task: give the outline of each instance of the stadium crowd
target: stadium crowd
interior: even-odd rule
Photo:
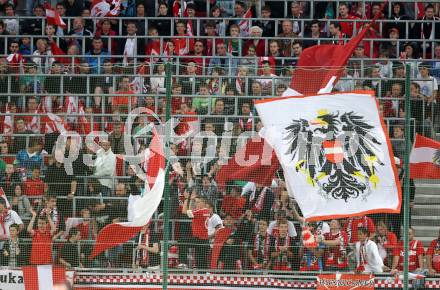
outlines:
[[[109,250],[92,261],[88,258],[98,231],[107,224],[131,219],[133,205],[145,189],[143,182],[124,158],[129,153],[124,145],[124,136],[131,134],[132,144],[140,154],[148,145],[152,137],[142,133],[154,119],[142,115],[137,118],[131,132],[125,132],[126,114],[134,108],[146,107],[163,118],[166,104],[165,62],[172,62],[171,114],[180,122],[174,129],[174,138],[184,135],[193,127],[216,135],[213,147],[210,142],[190,139],[171,145],[173,164],[170,174],[171,218],[173,222],[169,264],[173,268],[208,268],[293,271],[348,270],[381,272],[402,270],[401,215],[377,215],[309,224],[307,229],[318,238],[311,247],[301,235],[303,220],[300,210],[287,193],[281,171],[277,175],[271,187],[240,181],[233,182],[223,190],[216,185],[215,177],[221,166],[220,136],[227,132],[233,134],[231,157],[240,144],[239,135],[247,131],[259,131],[262,126],[253,107],[253,100],[281,95],[289,85],[292,72],[303,50],[314,45],[328,43],[343,45],[361,29],[362,22],[381,12],[378,22],[370,27],[368,38],[358,46],[334,90],[372,89],[380,99],[380,110],[388,125],[396,157],[404,157],[404,127],[405,63],[411,63],[411,97],[414,131],[429,136],[440,131],[438,83],[440,76],[440,9],[440,3],[393,2],[389,5],[368,1],[363,10],[361,3],[287,1],[288,9],[284,9],[285,1],[233,1],[210,1],[210,11],[206,11],[206,1],[188,1],[184,17],[176,17],[174,2],[129,1],[119,17],[93,19],[91,1],[67,0],[56,4],[55,9],[67,24],[65,28],[46,23],[44,7],[28,0],[26,13],[33,18],[17,18],[14,4],[7,1],[0,6],[3,15],[0,19],[0,93],[2,140],[0,144],[0,185],[6,198],[0,198],[0,265],[12,266],[59,263],[67,267],[156,267],[160,265],[163,228],[161,205],[153,222],[132,242]],[[428,270],[430,274],[440,273],[440,234],[426,250],[410,229],[410,272]],[[78,145],[72,138],[65,141],[65,151],[54,147],[61,130],[46,113],[58,114],[64,118],[59,124],[84,136],[99,130],[108,132],[108,140],[103,140],[96,149]],[[69,174],[62,157],[79,151]],[[375,244],[376,265],[368,265],[365,258],[371,249],[371,241]],[[220,229],[227,234],[220,250],[213,242]],[[214,158],[201,159],[189,158],[195,151]],[[249,10],[254,20],[247,20]],[[415,190],[412,184],[412,203]]]

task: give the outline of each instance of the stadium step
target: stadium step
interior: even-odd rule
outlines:
[[[417,194],[416,192],[415,199],[415,204],[428,205],[440,205],[440,194]]]
[[[414,226],[430,226],[440,228],[440,218],[437,216],[415,216],[413,215],[411,219],[411,224]]]
[[[425,225],[421,226],[414,225],[413,228],[415,231],[415,235],[416,239],[419,239],[419,237],[430,237],[431,239],[431,240],[437,237],[438,237],[438,231],[439,227],[437,226],[429,226]]]
[[[434,216],[438,218],[440,218],[438,216],[440,212],[440,204],[418,204],[418,202],[416,202],[413,209],[412,210],[412,216],[424,216],[422,217],[429,216]]]

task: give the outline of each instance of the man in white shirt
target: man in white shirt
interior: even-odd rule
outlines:
[[[383,261],[379,253],[377,245],[375,242],[369,239],[369,233],[368,229],[364,227],[360,227],[358,230],[358,236],[359,240],[356,244],[356,260],[357,264],[356,273],[381,273],[385,270],[390,270],[383,263]]]
[[[113,186],[113,181],[111,177],[115,176],[116,162],[116,155],[112,152],[111,147],[111,143],[108,141],[101,142],[101,148],[97,152],[97,157],[95,161],[95,169],[94,176],[99,177],[106,177],[98,180],[101,185],[101,193],[108,196],[112,192]]]
[[[423,79],[421,80],[416,81],[420,86],[420,90],[423,95],[427,96],[429,100],[430,100],[434,101],[437,95],[438,87],[437,79],[432,76],[431,76],[429,71],[431,67],[432,66],[428,63],[424,63],[426,62],[420,64],[418,68],[419,72],[418,79]]]
[[[214,237],[217,230],[223,227],[223,222],[221,218],[218,214],[214,213],[214,207],[213,203],[209,200],[207,202],[207,207],[210,211],[211,215],[208,220],[207,222],[208,236],[211,240],[212,241]]]
[[[277,236],[279,231],[279,223],[283,221],[286,221],[288,226],[288,233],[289,237],[293,238],[297,236],[297,233],[294,225],[293,222],[287,220],[286,213],[284,210],[279,210],[276,214],[276,220],[271,222],[270,223],[268,227],[267,232],[270,236]]]

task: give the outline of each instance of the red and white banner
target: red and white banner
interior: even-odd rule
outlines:
[[[92,4],[91,15],[91,16],[96,17],[109,17],[118,16],[120,12],[121,8],[121,0],[113,0],[109,3],[108,1],[104,0],[94,0]]]
[[[59,283],[66,280],[66,275],[64,267],[54,267],[51,265],[39,265],[37,266],[26,266],[22,267],[25,289],[28,290],[52,290],[55,283]]]
[[[249,33],[250,25],[250,21],[248,20],[246,20],[248,18],[252,18],[253,17],[251,8],[249,8],[245,13],[243,16],[243,18],[246,18],[246,19],[243,19],[238,23],[238,25],[240,28],[240,29],[242,36],[247,36]]]
[[[339,273],[335,274],[324,274],[318,275],[316,289],[319,290],[329,290],[333,289],[344,290],[350,290],[354,289],[359,290],[374,290],[375,284],[375,280],[373,276],[368,275],[346,274],[342,274]]]
[[[4,116],[3,133],[6,135],[10,135],[12,134],[14,129],[13,122],[13,117],[14,116],[10,115],[10,111],[8,107],[8,104],[6,104],[6,115]]]
[[[415,140],[410,156],[410,178],[436,179],[440,179],[440,142],[439,142],[417,134]]]
[[[323,220],[376,213],[396,213],[400,211],[401,197],[400,186],[390,142],[378,110],[378,103],[372,91],[358,91],[350,93],[342,93],[280,98],[257,101],[256,108],[264,126],[260,134],[274,149],[283,168],[289,194],[297,201],[305,218],[310,221]]]
[[[57,26],[64,28],[68,27],[67,26],[57,11],[51,7],[47,2],[45,5],[45,12],[48,25],[49,24]]]
[[[128,222],[110,224],[103,228],[99,233],[91,257],[92,259],[107,249],[111,248],[126,242],[135,236],[141,230],[143,226],[147,225],[160,203],[162,198],[165,182],[165,160],[162,148],[163,144],[160,137],[154,129],[153,131],[153,138],[149,148],[145,154],[149,155],[145,183],[145,191],[140,199],[139,197],[133,207],[133,216],[132,221]]]
[[[51,113],[47,113],[47,117],[48,119],[46,123],[45,129],[45,133],[47,134],[56,132],[63,133],[67,131],[67,125],[64,120],[60,117],[56,115]]]

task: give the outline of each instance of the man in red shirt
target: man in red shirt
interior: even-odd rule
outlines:
[[[393,250],[397,247],[397,239],[396,235],[392,232],[388,230],[387,226],[384,221],[380,221],[377,225],[376,238],[376,245],[377,243],[379,253],[385,265],[389,263],[391,259],[388,259],[388,256],[392,254]]]
[[[409,272],[416,272],[414,271],[420,272],[424,265],[424,250],[422,242],[414,239],[414,231],[411,227],[408,232],[409,240],[410,241],[409,246],[409,253],[408,251],[409,259]],[[398,271],[403,271],[404,256],[403,241],[400,241],[397,247],[394,249],[393,254],[392,273],[396,273]]]
[[[349,14],[349,9],[347,4],[345,3],[340,3],[339,6],[339,14],[338,19],[343,20],[351,20],[360,19],[357,17]],[[348,37],[352,37],[354,33],[353,32],[355,25],[353,21],[340,21],[340,22],[342,28],[342,32],[348,36]],[[358,32],[361,26],[361,22],[356,22],[356,33]]]
[[[119,85],[120,89],[115,93],[122,96],[116,96],[112,97],[112,109],[113,111],[117,109],[122,113],[126,113],[129,111],[127,110],[132,110],[136,107],[137,101],[137,100],[136,96],[132,96],[135,94],[133,90],[130,89],[130,78],[126,76],[124,76],[121,81]]]
[[[355,243],[359,240],[358,237],[357,232],[358,234],[358,228],[362,227],[368,229],[368,230],[370,234],[370,239],[373,239],[375,235],[375,231],[376,231],[374,223],[372,219],[366,216],[361,216],[363,217],[355,217],[348,219],[344,226],[344,230],[347,234],[349,242],[350,243]]]
[[[439,232],[439,237],[432,241],[426,253],[426,259],[429,272],[429,275],[434,275],[440,273],[440,230]]]
[[[27,228],[28,233],[32,236],[32,247],[30,257],[30,264],[35,265],[39,265],[52,264],[52,238],[56,230],[55,226],[52,221],[50,214],[45,217],[38,217],[37,226],[36,230],[33,229],[35,221],[37,216],[36,212],[32,210],[32,217]],[[47,226],[48,222],[50,226],[49,230]]]
[[[346,254],[346,248],[348,244],[348,239],[347,235],[345,231],[341,230],[340,224],[338,220],[332,220],[330,223],[330,232],[324,234],[324,239],[320,242],[326,246],[324,256],[324,260],[325,270],[339,270],[348,268],[348,262]]]
[[[208,269],[208,263],[207,254],[209,250],[209,244],[207,223],[212,213],[210,209],[208,208],[206,199],[202,197],[199,197],[194,194],[192,194],[191,198],[194,202],[195,206],[194,210],[189,209],[189,194],[186,190],[185,195],[185,200],[182,209],[182,213],[187,215],[188,217],[192,219],[192,238],[191,242],[194,249],[196,264],[197,269]]]
[[[266,220],[258,220],[258,230],[257,234],[253,237],[253,247],[248,250],[248,257],[251,262],[251,267],[255,270],[264,269],[268,269],[270,266],[270,249],[271,237],[267,232],[268,224]]]
[[[275,237],[272,237],[270,250],[271,254],[272,262],[272,269],[280,271],[292,271],[292,263],[294,255],[292,241],[288,234],[288,225],[286,221],[280,221],[279,226],[279,235]]]

